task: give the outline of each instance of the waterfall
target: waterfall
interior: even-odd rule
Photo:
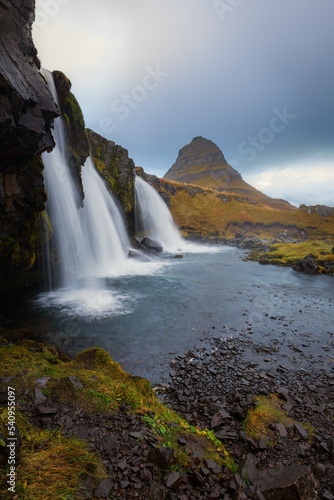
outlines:
[[[49,252],[49,261],[53,253],[53,260],[59,259],[58,265],[53,267],[51,289],[57,288],[76,289],[100,289],[101,284],[96,276],[108,276],[111,268],[119,266],[126,261],[127,248],[130,245],[123,220],[114,200],[96,171],[91,158],[88,158],[82,170],[82,179],[85,196],[82,208],[78,189],[73,180],[66,158],[66,146],[64,126],[61,117],[57,117],[54,123],[54,137],[56,145],[51,153],[43,153],[44,173],[45,185],[48,197],[47,202],[47,212],[50,216],[53,232],[51,244],[53,252]],[[47,81],[55,101],[58,103],[56,89],[51,72],[44,71],[43,74]]]
[[[107,189],[102,179],[96,170],[90,156],[86,162],[82,171],[82,179],[85,197],[84,202],[84,206],[81,215],[94,264],[93,265],[98,275],[107,276],[113,268],[123,266],[127,258],[128,248],[130,247],[130,243],[122,216],[113,198]]]
[[[77,188],[73,180],[66,158],[66,147],[64,126],[60,116],[54,120],[54,129],[53,134],[56,145],[51,153],[43,153],[44,175],[45,187],[48,195],[47,204],[47,211],[50,217],[53,230],[52,246],[59,262],[57,269],[52,275],[52,281],[50,288],[60,287],[69,288],[75,286],[80,278],[86,273],[91,263],[91,255],[89,246],[85,240],[84,231],[78,208],[81,202]],[[57,93],[51,72],[43,71],[43,75],[47,81],[54,98],[58,105]]]
[[[161,244],[166,252],[175,252],[179,251],[186,246],[185,242],[180,235],[178,230],[173,221],[172,216],[166,204],[155,189],[141,178],[137,176],[135,181],[136,219],[136,237],[140,240],[146,237],[152,238]]]

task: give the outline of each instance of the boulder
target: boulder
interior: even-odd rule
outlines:
[[[293,267],[294,270],[299,272],[303,272],[309,274],[314,274],[318,273],[319,269],[317,263],[311,253],[309,255],[295,265]]]
[[[281,466],[268,470],[257,471],[254,469],[250,469],[249,479],[253,484],[257,486],[266,500],[314,500],[317,496],[317,484],[313,475],[311,468],[303,465],[293,465],[289,466]]]
[[[163,248],[160,243],[150,238],[146,237],[140,241],[140,245],[147,250],[152,252],[161,253],[163,250]]]

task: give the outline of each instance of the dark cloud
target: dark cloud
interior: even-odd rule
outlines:
[[[195,0],[129,0],[125,2],[71,0],[60,6],[56,15],[50,16],[45,26],[39,26],[35,39],[45,67],[62,69],[72,79],[74,91],[82,106],[88,126],[128,148],[134,160],[149,172],[163,175],[175,160],[179,149],[197,135],[202,135],[216,142],[230,161],[245,175],[259,174],[270,169],[291,168],[293,164],[314,159],[315,167],[334,164],[334,66],[332,62],[334,4],[332,0],[282,0],[275,2],[264,0],[225,1]],[[274,120],[279,113],[283,116],[283,121]],[[43,13],[43,5],[41,0],[38,9]]]

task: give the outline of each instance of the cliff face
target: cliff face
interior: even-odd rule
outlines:
[[[56,87],[60,111],[65,127],[65,131],[67,138],[67,160],[73,177],[81,195],[82,201],[84,197],[81,175],[81,168],[89,155],[89,143],[86,135],[84,119],[80,106],[75,97],[71,91],[71,81],[60,71],[54,71],[52,74]]]
[[[46,197],[44,190],[42,172],[43,167],[40,156],[43,151],[53,149],[54,143],[51,132],[51,125],[58,114],[56,106],[43,77],[39,73],[40,66],[37,57],[37,52],[32,41],[31,28],[34,17],[35,0],[0,0],[0,185],[0,288],[6,287],[6,281],[24,280],[24,271],[34,264],[38,237],[37,219],[44,208]]]
[[[135,202],[134,197],[134,185],[135,173],[134,175],[135,166],[133,160],[129,158],[127,150],[111,141],[108,140],[90,129],[86,129],[86,133],[89,141],[91,155],[98,172],[105,181],[110,191],[119,201],[125,217],[130,235],[134,235],[134,206]]]
[[[209,188],[220,192],[240,194],[246,197],[251,201],[255,201],[261,204],[282,210],[296,210],[289,203],[283,200],[276,200],[268,197],[244,181],[239,173],[227,163],[223,154],[216,144],[202,137],[196,137],[191,142],[180,150],[177,160],[164,176],[167,181],[173,181],[197,185],[203,188]]]

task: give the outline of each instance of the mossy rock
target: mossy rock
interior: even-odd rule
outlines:
[[[75,182],[81,194],[81,200],[84,197],[81,176],[81,168],[89,155],[89,145],[85,130],[85,124],[83,114],[79,104],[77,100],[71,91],[72,82],[60,71],[55,71],[52,73],[57,91],[60,112],[62,117],[65,128],[65,132],[67,136],[67,159]]]

